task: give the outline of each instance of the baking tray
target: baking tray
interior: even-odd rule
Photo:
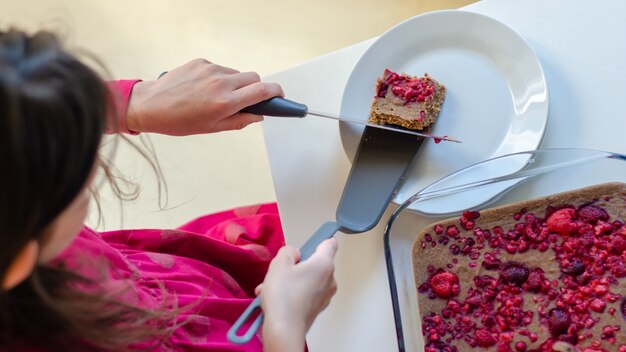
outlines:
[[[626,183],[607,183],[593,186],[489,209],[480,212],[480,217],[473,220],[477,229],[493,229],[500,227],[504,232],[514,228],[516,223],[524,222],[523,218],[527,216],[535,216],[541,219],[547,217],[546,210],[550,206],[554,207],[571,206],[576,209],[591,203],[606,210],[612,219],[624,221],[626,217]],[[475,238],[471,230],[464,230],[458,217],[438,222],[422,230],[416,238],[413,247],[413,268],[416,285],[418,287],[429,280],[428,265],[432,269],[438,268],[471,278],[481,275],[491,275],[497,278],[500,272],[486,269],[479,264],[483,258],[473,262],[468,256],[458,255],[453,257],[459,262],[451,268],[447,267],[451,261],[448,247],[441,244],[433,248],[429,239],[445,238],[433,232],[433,226],[440,226],[444,229],[456,227],[459,231],[458,238]],[[500,249],[502,263],[522,263],[530,269],[539,267],[545,271],[545,277],[552,281],[560,277],[559,267],[542,265],[556,259],[553,251],[528,250],[523,254],[510,254]],[[528,329],[538,334],[535,347],[530,345],[531,341],[528,337],[516,335],[514,341],[529,344],[529,348],[538,348],[540,343],[551,337],[548,330],[537,325],[537,307],[547,303],[532,300],[533,294],[525,294],[524,310],[536,312]],[[419,308],[421,312],[430,310],[439,314],[445,306],[445,299],[428,299],[428,289],[418,294]],[[584,332],[591,332],[597,339],[602,333],[602,324],[597,324]],[[608,302],[605,311],[612,309],[620,311],[621,298],[614,302]],[[610,326],[623,325],[621,314],[611,316]],[[461,281],[461,291],[457,298],[461,302],[467,298],[467,286]],[[469,344],[461,339],[456,341],[463,352],[473,350]],[[611,285],[613,291],[621,288]],[[448,236],[453,244],[459,243]],[[547,304],[554,309],[554,302]],[[588,348],[589,339],[585,343]],[[488,246],[487,251],[493,251]]]
[[[552,170],[548,167],[556,161],[561,162],[578,154],[577,150],[545,150],[534,152],[526,169],[540,169],[548,166],[545,172],[532,174],[515,180],[510,188],[491,202],[470,210],[480,210],[482,214],[505,214],[507,209],[511,210],[520,206],[522,201],[528,206],[528,199],[536,199],[591,186],[612,182],[626,182],[626,164],[622,155],[608,153],[619,157],[594,158],[581,162],[574,162]],[[398,209],[388,224],[385,235],[387,245],[385,251],[390,279],[390,289],[392,298],[398,338],[397,351],[424,351],[421,324],[421,316],[417,299],[417,290],[413,268],[413,246],[416,240],[421,242],[418,235],[425,229],[430,231],[435,223],[451,216],[429,216],[405,209]],[[427,264],[418,261],[416,265],[418,269]],[[465,192],[479,192],[480,186]],[[435,199],[439,202],[445,201],[445,196]],[[494,215],[482,219],[499,218]],[[462,208],[455,215],[460,215]],[[424,193],[428,188],[419,192]],[[452,184],[448,182],[448,187]]]

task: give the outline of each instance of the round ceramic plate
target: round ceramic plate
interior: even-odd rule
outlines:
[[[452,10],[427,13],[410,19],[395,26],[378,38],[359,60],[350,76],[342,98],[341,115],[349,118],[367,120],[374,95],[376,81],[386,68],[416,76],[426,73],[447,87],[447,94],[439,117],[432,132],[436,135],[447,135],[463,141],[459,143],[425,141],[407,178],[394,200],[398,204],[431,183],[457,170],[480,161],[505,154],[536,149],[542,140],[548,117],[548,93],[544,76],[539,60],[524,39],[509,27],[489,17],[471,12]],[[353,160],[364,127],[341,122],[339,126],[343,147],[348,157]],[[468,208],[481,204],[493,198],[497,194],[485,194],[463,204]],[[450,213],[447,207],[422,209],[416,204],[414,210],[432,214]],[[490,169],[475,177],[490,178]]]

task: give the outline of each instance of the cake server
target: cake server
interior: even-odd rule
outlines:
[[[407,172],[414,161],[418,151],[425,138],[409,134],[366,126],[362,136],[340,201],[336,211],[335,220],[326,222],[310,237],[300,249],[302,262],[311,256],[319,244],[326,239],[333,237],[337,231],[347,234],[356,234],[368,231],[375,227],[382,217],[387,207],[398,191],[404,180]],[[242,335],[237,335],[244,325],[256,315],[261,309],[260,297],[257,297],[245,310],[228,332],[227,336],[229,341],[238,344],[243,344],[251,340],[262,323],[264,313],[260,312]]]
[[[393,127],[389,125],[382,125],[336,115],[309,110],[306,105],[287,99],[280,97],[274,97],[243,109],[242,112],[253,113],[253,114],[269,116],[302,118],[308,115],[312,115],[344,122],[362,125],[380,129],[403,133],[426,138],[432,138],[436,141],[446,141],[459,143],[461,142],[449,136],[439,136],[428,133],[414,131],[398,127]]]

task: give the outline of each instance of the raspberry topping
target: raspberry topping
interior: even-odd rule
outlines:
[[[611,219],[607,211],[594,202],[576,208],[570,205],[547,206],[544,218],[522,209],[512,217],[516,222],[512,225],[481,228],[478,212],[464,212],[457,225],[435,225],[425,244],[430,242],[432,246],[422,246],[426,251],[438,244],[446,246],[450,261],[444,270],[428,267],[429,279],[420,286],[418,291],[434,300],[444,300],[441,311],[429,312],[424,316],[422,325],[427,351],[455,351],[464,346],[472,349],[485,348],[496,351],[551,352],[558,350],[568,351],[568,346],[584,352],[601,351],[626,352],[626,345],[619,345],[626,320],[626,297],[618,280],[626,277],[626,225],[621,221]],[[552,258],[558,266],[556,271],[541,267],[533,267],[511,260],[516,255],[533,251]],[[466,270],[465,266],[479,273],[470,280],[460,282],[453,270]],[[602,314],[619,317],[623,324],[613,324],[600,325]],[[541,331],[531,331],[531,325],[542,325]]]
[[[377,85],[376,97],[384,98],[389,91],[403,100],[405,104],[412,102],[424,102],[432,98],[434,94],[435,84],[431,78],[426,74],[420,78],[414,78],[404,74],[399,74],[386,69],[384,73],[385,81],[379,81]]]

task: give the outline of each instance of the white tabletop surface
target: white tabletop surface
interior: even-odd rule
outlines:
[[[619,0],[592,1],[588,0],[485,0],[464,8],[500,20],[525,38],[538,57],[544,70],[550,98],[549,120],[542,147],[581,147],[626,153],[626,102],[625,93],[626,71],[623,66],[626,61],[626,2]],[[314,118],[298,120],[266,118],[263,130],[279,207],[287,243],[299,246],[325,221],[333,219],[351,165],[342,148],[337,122]],[[394,325],[384,259],[382,236],[384,224],[391,208],[378,226],[365,234],[337,236],[340,246],[336,261],[336,276],[339,288],[329,307],[321,314],[308,334],[310,351],[397,351]],[[373,43],[373,39],[316,59],[264,78],[282,84],[288,98],[305,103],[313,110],[339,113],[341,99],[348,77],[363,52]]]

